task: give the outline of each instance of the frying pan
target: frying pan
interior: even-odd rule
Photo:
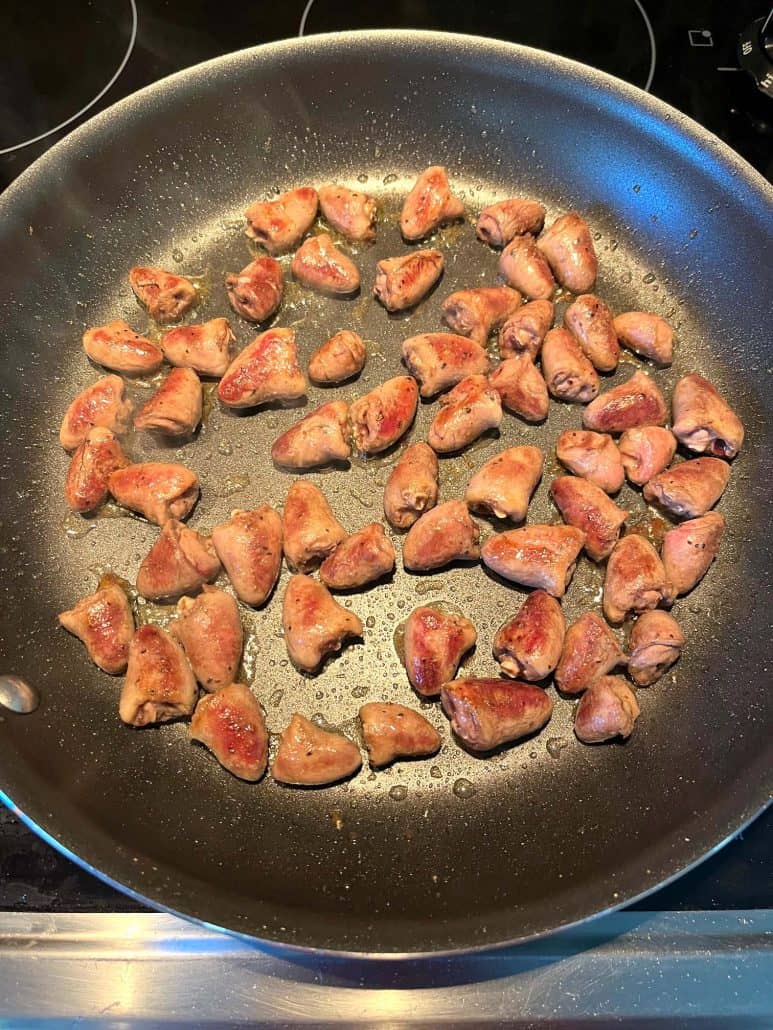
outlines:
[[[315,37],[248,50],[184,71],[121,102],[54,147],[0,198],[2,341],[0,647],[3,668],[36,686],[42,702],[32,715],[4,714],[0,723],[0,779],[6,801],[47,840],[101,877],[147,903],[266,941],[362,954],[444,952],[524,940],[639,898],[717,848],[764,807],[771,793],[771,692],[764,678],[769,649],[770,540],[767,519],[772,449],[769,429],[771,190],[741,159],[674,110],[601,73],[534,50],[462,36],[390,31]],[[238,782],[187,739],[184,724],[133,732],[117,720],[118,683],[91,667],[79,642],[57,629],[55,615],[93,587],[107,567],[131,581],[157,530],[112,508],[89,521],[67,518],[61,490],[67,460],[55,439],[62,412],[73,395],[97,377],[78,344],[84,327],[118,317],[149,330],[127,287],[126,271],[134,263],[152,263],[201,277],[204,296],[196,317],[228,314],[222,276],[250,260],[241,212],[253,198],[304,183],[344,182],[377,193],[383,209],[377,244],[350,248],[363,272],[363,292],[351,301],[323,300],[292,285],[277,321],[296,326],[303,359],[334,329],[353,326],[369,341],[369,360],[361,380],[332,390],[310,389],[308,408],[334,396],[353,397],[399,371],[399,344],[406,335],[439,327],[440,300],[455,288],[495,281],[496,254],[475,240],[471,221],[437,234],[449,264],[442,284],[411,318],[389,317],[370,297],[376,259],[405,251],[395,223],[400,200],[419,170],[443,162],[472,216],[495,196],[540,196],[552,216],[576,206],[590,219],[600,258],[599,293],[616,309],[653,309],[674,321],[680,341],[673,369],[652,373],[665,391],[686,371],[701,371],[725,393],[745,421],[747,441],[720,506],[730,525],[720,558],[697,590],[676,607],[689,644],[673,675],[639,694],[643,713],[629,744],[586,748],[572,738],[572,704],[557,698],[555,718],[541,735],[482,759],[456,747],[436,705],[424,708],[446,741],[436,760],[403,764],[320,792]],[[393,646],[394,629],[413,607],[431,600],[457,605],[476,623],[480,643],[464,667],[469,674],[495,674],[490,638],[525,595],[473,564],[428,577],[405,575],[344,598],[366,623],[366,637],[308,680],[290,668],[278,629],[286,571],[268,608],[242,612],[249,636],[244,669],[276,733],[295,710],[322,717],[352,734],[364,698],[415,703]],[[198,470],[204,493],[190,524],[209,530],[235,507],[282,503],[292,477],[270,466],[268,444],[304,411],[277,408],[242,418],[213,403],[198,438],[179,450],[138,435],[126,445],[137,461],[162,455]],[[460,496],[472,468],[506,445],[537,441],[548,453],[545,477],[529,512],[532,522],[556,518],[546,492],[557,469],[551,456],[558,432],[580,424],[579,408],[554,404],[544,428],[507,416],[500,433],[441,465],[442,498]],[[311,476],[350,531],[380,517],[382,486],[395,455]],[[599,602],[600,573],[584,558],[563,604],[568,621]],[[619,503],[648,519],[640,494],[625,487]],[[435,408],[424,404],[409,439],[422,439]],[[144,606],[140,617],[168,620],[168,610]],[[234,318],[240,347],[254,331]],[[149,396],[143,384],[130,387],[135,399]]]

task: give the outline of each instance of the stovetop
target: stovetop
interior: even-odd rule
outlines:
[[[773,22],[763,0],[681,0],[618,0],[614,5],[605,0],[471,3],[467,0],[396,0],[385,6],[351,0],[287,0],[280,4],[233,4],[222,10],[208,0],[40,0],[35,5],[3,4],[0,13],[0,190],[71,129],[117,100],[170,73],[230,51],[296,35],[358,28],[409,27],[474,33],[539,47],[594,65],[647,90],[691,116],[730,145],[773,182]],[[42,912],[129,912],[140,907],[67,861],[22,826],[9,811],[0,811],[0,909]],[[661,910],[773,908],[773,811],[768,811],[739,837],[693,871],[633,908]],[[769,33],[767,56],[759,33]]]

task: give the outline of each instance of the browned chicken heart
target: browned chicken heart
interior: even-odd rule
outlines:
[[[126,394],[126,389],[122,379],[116,375],[109,375],[102,378],[82,391],[70,404],[65,414],[61,425],[59,437],[61,445],[68,451],[76,449],[84,442],[90,430],[96,427],[104,428],[119,436],[127,432],[131,423],[132,405]]]
[[[504,578],[529,587],[541,588],[558,598],[563,596],[574,571],[578,555],[584,544],[584,533],[572,526],[534,524],[497,534],[488,539],[482,547],[481,556],[485,565]]]
[[[383,702],[371,702],[362,706],[359,711],[359,717],[371,767],[377,768],[385,766],[400,758],[418,758],[433,755],[439,750],[441,739],[436,729],[419,713],[400,704]]]
[[[419,381],[421,397],[428,398],[455,385],[469,375],[488,373],[490,366],[490,361],[484,347],[472,339],[451,333],[434,332],[416,335],[405,340],[402,345],[403,358],[410,372]]]
[[[347,460],[352,452],[347,437],[349,405],[344,401],[337,400],[323,405],[296,423],[274,441],[271,450],[271,457],[277,464],[287,468],[300,470],[327,465],[333,462]]]
[[[177,604],[177,618],[170,623],[169,632],[183,647],[197,680],[206,691],[216,691],[233,683],[241,660],[243,645],[243,634],[237,602],[231,595],[215,587],[205,584],[197,598],[181,597]]]
[[[476,227],[476,233],[479,238],[493,247],[503,247],[515,236],[526,234],[538,234],[543,228],[546,208],[540,203],[529,199],[509,198],[486,207],[479,216]]]
[[[556,279],[563,287],[575,294],[583,294],[592,290],[597,274],[597,259],[593,242],[589,228],[585,220],[575,211],[571,211],[555,220],[539,237],[537,245],[549,264]]]
[[[225,318],[215,318],[202,323],[175,327],[163,334],[160,340],[160,346],[167,361],[174,366],[190,368],[201,375],[218,378],[224,375],[232,360],[232,345],[235,339],[229,321]]]
[[[350,258],[337,248],[329,234],[323,233],[306,239],[296,252],[290,265],[293,276],[304,286],[322,293],[334,296],[349,295],[359,289],[360,283],[359,271]]]
[[[635,353],[647,358],[660,367],[671,366],[673,359],[674,332],[669,323],[660,316],[643,312],[633,311],[619,315],[614,320],[614,329],[621,344]]]
[[[211,539],[217,555],[222,563],[238,597],[245,603],[254,607],[260,607],[271,594],[279,575],[282,558],[282,521],[278,513],[268,505],[264,504],[251,511],[234,510],[229,521],[215,527]]]
[[[575,712],[574,732],[579,740],[587,744],[600,743],[617,738],[627,739],[631,734],[640,710],[635,694],[621,676],[604,676],[595,681],[582,696]]]
[[[373,582],[391,572],[395,565],[395,552],[391,541],[386,537],[383,527],[380,523],[372,523],[361,530],[353,534],[340,543],[332,554],[327,557],[320,567],[320,580],[331,589],[342,590],[357,588]]]
[[[528,351],[524,350],[503,361],[489,377],[489,383],[498,392],[503,407],[529,422],[538,422],[546,419],[549,409],[549,401],[547,385],[541,373],[534,363]]]
[[[476,440],[489,429],[498,428],[502,420],[502,406],[499,393],[490,385],[485,375],[470,375],[463,379],[447,394],[442,397],[440,410],[431,424],[428,433],[428,443],[437,453],[448,453],[460,450]]]
[[[200,698],[193,715],[189,731],[190,739],[204,744],[222,766],[238,778],[252,782],[260,780],[266,771],[268,760],[268,733],[262,708],[250,689],[242,683],[232,683]]]
[[[354,444],[357,450],[364,454],[376,454],[388,449],[407,432],[414,420],[418,404],[419,391],[415,380],[410,376],[399,376],[388,380],[351,404],[349,413]]]
[[[167,323],[177,321],[197,302],[198,296],[196,288],[188,278],[153,267],[133,267],[129,274],[129,281],[132,289],[139,302],[145,307],[151,317],[158,323]]]
[[[415,241],[423,238],[445,223],[462,218],[464,214],[464,205],[452,194],[445,169],[441,166],[431,166],[421,173],[416,182],[404,201],[400,221],[401,233],[406,240]]]
[[[247,225],[246,234],[259,243],[271,254],[279,254],[294,249],[312,225],[316,217],[318,208],[318,194],[314,188],[302,187],[284,193],[272,201],[256,202],[249,207],[245,214]]]
[[[740,420],[721,395],[706,379],[696,374],[690,374],[679,380],[675,386],[672,399],[673,421],[673,433],[684,446],[693,451],[731,459],[736,456],[742,445],[744,437],[744,429]]]
[[[529,235],[517,235],[510,241],[502,252],[498,264],[498,271],[508,284],[529,299],[549,300],[555,291],[556,283],[547,260],[538,247],[533,237]]]
[[[438,483],[439,464],[436,454],[425,442],[419,442],[406,448],[393,468],[386,483],[384,494],[384,509],[387,519],[394,528],[407,529],[415,523],[420,516],[437,504],[439,490]]]
[[[59,624],[82,641],[92,661],[105,672],[116,676],[126,670],[130,645],[135,629],[133,614],[126,593],[118,584],[105,577],[96,592],[81,599],[73,609],[60,613],[58,617]]]
[[[403,627],[403,659],[409,681],[416,691],[424,697],[433,697],[438,695],[443,684],[453,679],[463,657],[476,643],[477,633],[472,623],[464,616],[429,606],[422,606],[411,612]]]
[[[654,476],[666,469],[671,462],[676,451],[677,442],[673,434],[669,429],[659,426],[644,426],[626,430],[621,436],[618,447],[627,478],[636,485],[644,485]]]
[[[467,506],[463,501],[453,500],[439,505],[422,515],[408,531],[403,544],[403,566],[408,571],[431,571],[457,560],[476,560],[480,555],[480,527],[470,516]]]
[[[510,315],[499,333],[499,352],[503,360],[526,352],[535,362],[541,348],[545,335],[552,326],[554,317],[554,306],[551,301],[542,299],[529,302]]]
[[[444,258],[440,251],[433,249],[424,249],[396,257],[381,260],[377,263],[374,294],[387,310],[391,312],[402,311],[415,306],[428,294],[440,277],[444,268]]]
[[[134,423],[136,429],[141,430],[156,431],[171,437],[186,437],[192,435],[201,421],[203,404],[201,383],[197,374],[190,368],[180,368],[172,370],[157,391],[145,404],[135,416]]]
[[[643,493],[645,500],[656,503],[677,518],[695,518],[706,514],[720,498],[729,480],[731,467],[719,458],[704,457],[683,462],[651,478],[645,486]]]
[[[275,781],[291,785],[306,786],[325,786],[349,777],[358,771],[362,763],[361,751],[354,743],[342,734],[323,729],[296,712],[287,728],[282,732],[277,752],[272,764],[271,771]]]
[[[647,374],[639,370],[628,380],[597,396],[588,406],[583,413],[583,424],[588,429],[609,433],[621,433],[634,427],[650,425],[663,425],[667,419],[668,411],[662,394],[655,383]]]
[[[604,491],[587,480],[572,476],[563,476],[553,481],[550,489],[551,495],[566,522],[582,531],[585,535],[584,549],[591,559],[598,562],[608,557],[618,540],[622,526],[631,512],[619,508]]]
[[[574,474],[583,478],[608,493],[615,493],[623,486],[625,475],[620,453],[611,435],[584,430],[570,430],[562,433],[557,441],[556,454],[559,461]]]
[[[561,657],[565,632],[565,620],[559,603],[544,590],[536,590],[527,597],[518,613],[498,629],[493,642],[493,655],[508,676],[529,681],[540,681],[554,671]]]
[[[109,477],[113,472],[130,464],[119,442],[108,428],[95,427],[89,431],[84,441],[73,454],[65,480],[65,495],[68,506],[74,511],[81,513],[91,512],[100,506],[109,496]]]
[[[592,294],[582,294],[564,312],[564,324],[577,340],[584,353],[598,371],[613,372],[618,365],[620,353],[616,323],[608,306],[598,297]]]
[[[566,631],[560,660],[555,672],[555,683],[562,692],[573,695],[581,693],[600,677],[605,676],[618,666],[626,664],[627,658],[616,636],[604,620],[596,612],[586,611]]]
[[[342,330],[332,336],[313,353],[309,361],[308,368],[309,377],[315,382],[324,385],[337,384],[358,375],[364,367],[367,354],[365,345],[362,339],[357,333],[347,330]]]
[[[378,205],[375,199],[367,194],[349,189],[339,185],[331,184],[320,188],[318,192],[320,209],[328,224],[348,239],[354,241],[370,241],[375,239],[376,235],[375,223]]]
[[[314,485],[303,480],[297,480],[289,489],[285,503],[282,527],[283,531],[284,551],[289,566],[293,571],[307,572],[319,565],[347,536],[346,530],[335,517],[322,491]]]
[[[137,464],[130,464],[111,473],[108,479],[109,491],[118,504],[139,513],[151,522],[161,526],[169,519],[183,520],[190,513],[199,495],[199,482],[196,473],[182,465],[173,463],[148,462]]]
[[[499,328],[522,304],[522,297],[518,291],[506,286],[484,287],[460,290],[452,294],[442,303],[442,318],[452,331],[468,337],[484,345],[491,332]]]
[[[86,354],[92,361],[109,369],[130,376],[138,376],[153,373],[161,366],[164,356],[159,346],[138,334],[123,320],[117,320],[105,325],[89,329],[83,334],[83,347]]]
[[[592,363],[585,355],[576,339],[568,330],[561,328],[548,330],[543,343],[541,353],[542,371],[550,394],[561,401],[587,403],[595,398],[599,389],[599,377]]]
[[[637,620],[631,633],[628,672],[633,682],[639,686],[649,686],[658,680],[679,658],[686,639],[677,622],[671,614],[661,611],[649,611],[642,614]]]
[[[221,402],[229,407],[244,408],[274,401],[290,401],[299,399],[305,395],[307,387],[306,379],[298,363],[295,333],[293,329],[269,329],[254,340],[234,359],[219,383],[217,393]]]
[[[519,523],[525,519],[531,497],[541,477],[544,457],[542,451],[534,446],[525,445],[513,447],[501,452],[485,462],[469,481],[464,497],[471,510],[491,515],[501,519],[507,518]]]
[[[663,542],[661,555],[669,585],[675,596],[681,596],[692,590],[704,576],[718,553],[726,525],[724,517],[716,512],[709,512],[703,516],[689,520],[666,532]]]
[[[487,751],[527,736],[541,729],[550,719],[553,709],[553,701],[541,688],[525,682],[497,679],[458,679],[444,685],[441,691],[442,708],[450,720],[453,731],[466,747],[475,752]]]
[[[220,570],[220,563],[211,541],[175,519],[170,519],[163,524],[159,537],[141,564],[137,574],[136,584],[138,592],[148,600],[171,601],[183,595],[196,593],[205,583],[214,579]]]
[[[315,673],[327,656],[341,650],[345,642],[363,636],[363,626],[361,620],[352,612],[337,603],[324,585],[305,575],[293,575],[289,581],[284,596],[282,619],[285,642],[290,659],[299,670],[309,673]]]
[[[152,624],[144,624],[137,629],[129,645],[128,665],[119,703],[119,715],[123,722],[136,727],[141,727],[189,716],[193,711],[197,695],[197,686],[193,672],[180,645],[164,630]]]
[[[656,550],[648,540],[637,534],[629,534],[621,539],[615,546],[608,559],[603,590],[603,611],[610,624],[620,624],[632,612],[642,612],[664,604],[669,605],[673,600],[663,564]]]
[[[246,320],[255,323],[266,321],[277,311],[283,298],[284,284],[281,266],[274,257],[264,256],[255,259],[247,265],[237,274],[227,275],[225,282],[229,302],[234,311]]]

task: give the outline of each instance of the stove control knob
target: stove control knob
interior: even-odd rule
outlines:
[[[773,99],[773,9],[767,18],[761,18],[751,23],[739,36],[738,55],[741,67],[752,76],[759,90]]]

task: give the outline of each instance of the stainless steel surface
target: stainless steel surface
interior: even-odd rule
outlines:
[[[462,958],[379,964],[311,956],[295,960],[166,915],[0,915],[0,1025],[14,1027],[135,1027],[280,1026],[391,1027],[536,1026],[619,1025],[678,1027],[686,1024],[720,1028],[773,1026],[773,911],[684,913],[619,913],[517,948]]]

